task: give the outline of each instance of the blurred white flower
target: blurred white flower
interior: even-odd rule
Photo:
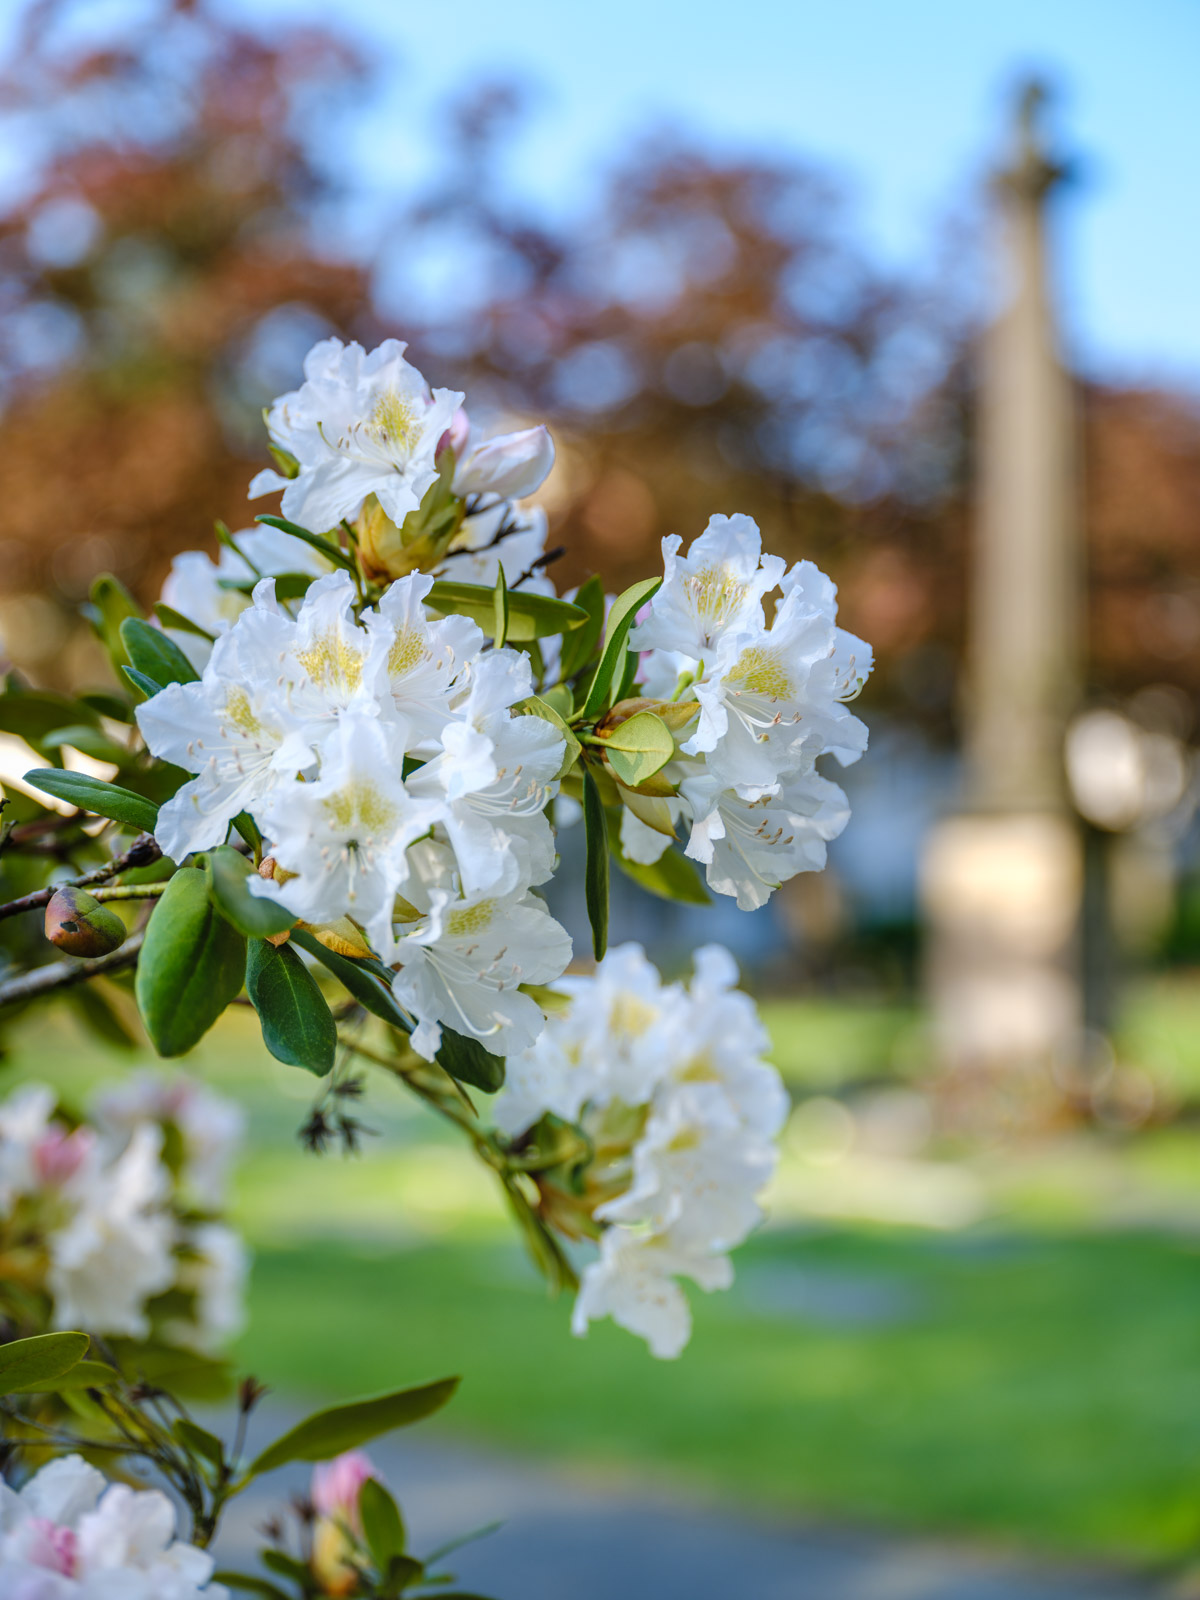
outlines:
[[[75,1454],[58,1458],[43,1467],[18,1491],[0,1479],[0,1593],[8,1600],[201,1600],[229,1600],[226,1587],[210,1582],[215,1564],[208,1554],[176,1538],[175,1511],[166,1495],[157,1490],[137,1491],[124,1484],[109,1484],[100,1471]]]
[[[691,1255],[678,1249],[669,1238],[612,1228],[602,1236],[599,1258],[585,1268],[573,1311],[572,1330],[578,1337],[586,1334],[589,1322],[607,1317],[646,1341],[654,1357],[671,1360],[680,1354],[691,1336],[692,1320],[688,1302],[676,1279],[686,1276],[706,1290],[726,1289],[732,1281],[732,1268],[727,1256]]]
[[[244,1135],[245,1117],[240,1106],[184,1073],[141,1070],[132,1073],[119,1084],[108,1086],[93,1099],[93,1111],[100,1130],[124,1142],[140,1122],[153,1121],[174,1129],[181,1141],[179,1182],[190,1200],[210,1210],[224,1205],[230,1169]]]
[[[175,1318],[164,1325],[164,1333],[171,1341],[207,1353],[222,1347],[241,1331],[245,1319],[244,1298],[251,1257],[242,1239],[232,1228],[212,1221],[185,1229],[181,1242],[182,1252],[174,1287],[194,1295],[194,1313],[189,1319]]]

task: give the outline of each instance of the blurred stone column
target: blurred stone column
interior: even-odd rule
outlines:
[[[1063,754],[1066,725],[1080,695],[1083,576],[1077,513],[1076,430],[1071,382],[1059,358],[1048,261],[1047,205],[1065,173],[1042,148],[1038,119],[1043,91],[1031,83],[1019,97],[1012,162],[992,182],[1001,301],[983,348],[977,436],[977,498],[968,621],[964,741],[966,780],[963,812],[940,823],[927,840],[922,881],[929,936],[928,975],[940,1058],[949,1069],[1005,1069],[1075,1063],[1083,1035],[1078,939],[1082,878],[1079,832],[1066,795]]]

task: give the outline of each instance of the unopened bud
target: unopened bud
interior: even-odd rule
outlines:
[[[86,892],[76,887],[64,887],[55,893],[46,908],[44,929],[47,939],[58,948],[71,955],[82,957],[98,957],[117,949],[127,937],[127,929],[119,917]]]

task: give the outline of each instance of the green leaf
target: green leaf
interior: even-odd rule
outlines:
[[[130,617],[121,623],[120,635],[133,669],[164,687],[171,683],[185,683],[198,681],[198,674],[177,644],[162,630],[139,618]]]
[[[388,1596],[398,1596],[423,1578],[426,1564],[406,1554],[398,1553],[391,1557],[384,1571],[383,1578],[385,1587],[379,1592]]]
[[[490,1093],[498,1091],[505,1081],[505,1061],[487,1050],[480,1041],[470,1036],[461,1034],[443,1024],[441,1044],[436,1054],[437,1061],[452,1078]]]
[[[312,1572],[308,1564],[280,1550],[268,1548],[260,1551],[260,1559],[269,1569],[301,1586],[302,1592],[307,1596],[313,1593],[311,1588]]]
[[[143,699],[150,699],[160,692],[163,686],[145,674],[125,664],[120,670],[127,679],[140,693]]]
[[[220,1438],[187,1418],[177,1418],[172,1427],[172,1431],[178,1441],[194,1455],[199,1455],[217,1467],[221,1466],[225,1458],[224,1444]]]
[[[493,593],[493,606],[494,614],[493,637],[496,648],[502,648],[508,637],[510,616],[509,593],[502,565],[499,565]]]
[[[162,602],[157,602],[154,608],[156,615],[164,628],[197,636],[214,643],[216,636],[182,613]]]
[[[260,514],[255,519],[258,523],[273,527],[300,540],[315,549],[335,566],[357,575],[357,568],[354,561],[334,542],[286,520],[272,515]]]
[[[98,729],[98,717],[94,710],[81,701],[47,691],[27,691],[11,688],[0,696],[0,732],[13,734],[36,746],[40,746],[45,736],[70,724],[85,720]]]
[[[81,691],[79,701],[88,714],[103,716],[120,723],[128,724],[132,721],[128,699],[122,695],[104,689]]]
[[[289,480],[295,479],[299,475],[300,467],[298,459],[289,452],[273,443],[268,443],[268,450],[280,473]]]
[[[649,892],[661,898],[689,904],[705,905],[712,902],[696,864],[679,850],[669,847],[657,862],[648,865],[630,860],[618,850],[613,851],[618,867],[632,880]]]
[[[599,961],[606,954],[609,914],[609,853],[605,812],[593,774],[585,767],[583,775],[583,804],[586,840],[585,897],[593,938],[594,956]]]
[[[209,896],[209,873],[196,868],[182,868],[172,877],[151,916],[136,972],[135,993],[145,1027],[160,1056],[178,1056],[194,1046],[241,990],[245,974],[246,941],[216,909]]]
[[[213,1573],[212,1578],[213,1584],[222,1584],[234,1590],[259,1596],[264,1600],[293,1600],[292,1596],[278,1586],[263,1578],[222,1569]]]
[[[644,711],[633,715],[598,739],[616,776],[628,787],[635,788],[656,774],[674,755],[674,737],[662,718],[652,712]]]
[[[415,1423],[437,1411],[452,1398],[460,1380],[455,1377],[318,1412],[287,1432],[257,1456],[248,1469],[252,1477],[271,1471],[293,1460],[323,1461],[364,1444],[385,1432]]]
[[[263,939],[252,938],[248,945],[246,965],[246,991],[260,1018],[263,1040],[271,1054],[287,1064],[303,1067],[321,1077],[331,1071],[337,1051],[337,1033],[335,1021],[315,979],[305,966],[299,955],[287,945],[277,948]]]
[[[581,745],[573,731],[558,711],[544,699],[536,695],[530,697],[514,708],[519,713],[535,716],[553,725],[563,736],[565,743],[564,756],[556,777],[560,778],[573,767],[579,755]]]
[[[307,930],[296,928],[291,931],[290,940],[322,963],[343,985],[356,1001],[375,1016],[410,1035],[413,1030],[414,1022],[394,999],[387,981],[372,971],[363,963],[330,950]]]
[[[229,922],[247,938],[266,938],[289,929],[297,919],[273,900],[257,897],[250,892],[249,881],[256,875],[248,859],[232,846],[219,846],[206,852],[204,858],[210,875],[209,888],[213,902]]]
[[[587,664],[595,652],[604,629],[605,615],[605,590],[599,575],[593,574],[578,589],[573,603],[585,610],[589,616],[586,623],[564,636],[560,662],[560,677],[564,680],[571,678]]]
[[[641,581],[625,591],[614,603],[609,614],[604,649],[588,692],[583,711],[584,718],[591,720],[598,718],[613,701],[611,695],[615,680],[618,687],[624,678],[628,634],[638,611],[658,590],[663,580],[658,577]]]
[[[5,1394],[30,1389],[61,1377],[82,1360],[89,1346],[89,1335],[83,1332],[65,1331],[34,1336],[0,1345],[0,1392]]]
[[[395,1500],[380,1481],[372,1477],[365,1480],[360,1491],[358,1506],[364,1537],[374,1563],[380,1573],[386,1573],[393,1556],[403,1556],[406,1546],[406,1534],[403,1519]]]
[[[110,1366],[102,1361],[82,1360],[59,1377],[25,1384],[9,1392],[17,1393],[50,1392],[61,1393],[70,1389],[105,1387],[119,1381],[119,1374]]]
[[[25,780],[36,788],[69,802],[81,809],[135,828],[143,832],[153,832],[158,820],[158,807],[144,797],[122,787],[80,773],[51,768],[33,770],[25,774]]]
[[[89,724],[80,723],[57,728],[47,733],[39,742],[40,749],[49,750],[60,750],[65,746],[75,749],[94,759],[111,763],[119,766],[130,761],[131,752],[116,744],[101,731]]]
[[[271,574],[276,599],[282,602],[303,597],[316,579],[313,574],[293,573]],[[218,586],[223,589],[249,596],[261,580],[257,575],[242,579],[218,579]]]
[[[93,582],[90,592],[93,627],[107,650],[115,670],[129,663],[129,657],[120,634],[121,625],[128,617],[142,618],[145,612],[119,580],[110,574],[102,574]]]
[[[511,590],[508,594],[508,615],[507,638],[510,643],[518,643],[541,637],[564,633],[581,626],[587,621],[587,612],[577,605],[551,597]],[[440,579],[433,584],[425,603],[442,614],[462,614],[476,622],[486,635],[493,636],[496,626],[496,593],[490,586]]]

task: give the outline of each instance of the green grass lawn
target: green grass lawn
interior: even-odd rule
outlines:
[[[634,1476],[792,1515],[954,1533],[1079,1554],[1167,1558],[1200,1539],[1200,1243],[1182,1229],[1100,1231],[1081,1206],[1010,1207],[997,1222],[944,1234],[878,1226],[777,1226],[738,1253],[738,1283],[730,1295],[695,1295],[696,1338],[679,1363],[655,1363],[636,1339],[604,1324],[579,1341],[569,1335],[569,1303],[549,1300],[509,1228],[488,1176],[391,1083],[373,1078],[363,1116],[380,1131],[357,1160],[303,1155],[293,1139],[314,1085],[305,1074],[268,1061],[242,1013],[205,1041],[187,1065],[241,1098],[251,1113],[251,1146],[238,1184],[237,1217],[257,1249],[249,1327],[238,1358],[276,1389],[316,1397],[364,1393],[455,1371],[466,1381],[438,1428],[609,1475]],[[902,1009],[803,1004],[767,1008],[789,1080],[816,1089],[884,1072],[906,1053],[920,1020]],[[44,1076],[77,1093],[122,1067],[63,1023],[43,1024],[18,1039],[9,1077]],[[1189,1075],[1200,1054],[1200,1015],[1187,995],[1145,1005],[1130,1023]],[[1131,1172],[1160,1169],[1192,1196],[1200,1179],[1200,1139],[1181,1127],[1105,1154]]]

